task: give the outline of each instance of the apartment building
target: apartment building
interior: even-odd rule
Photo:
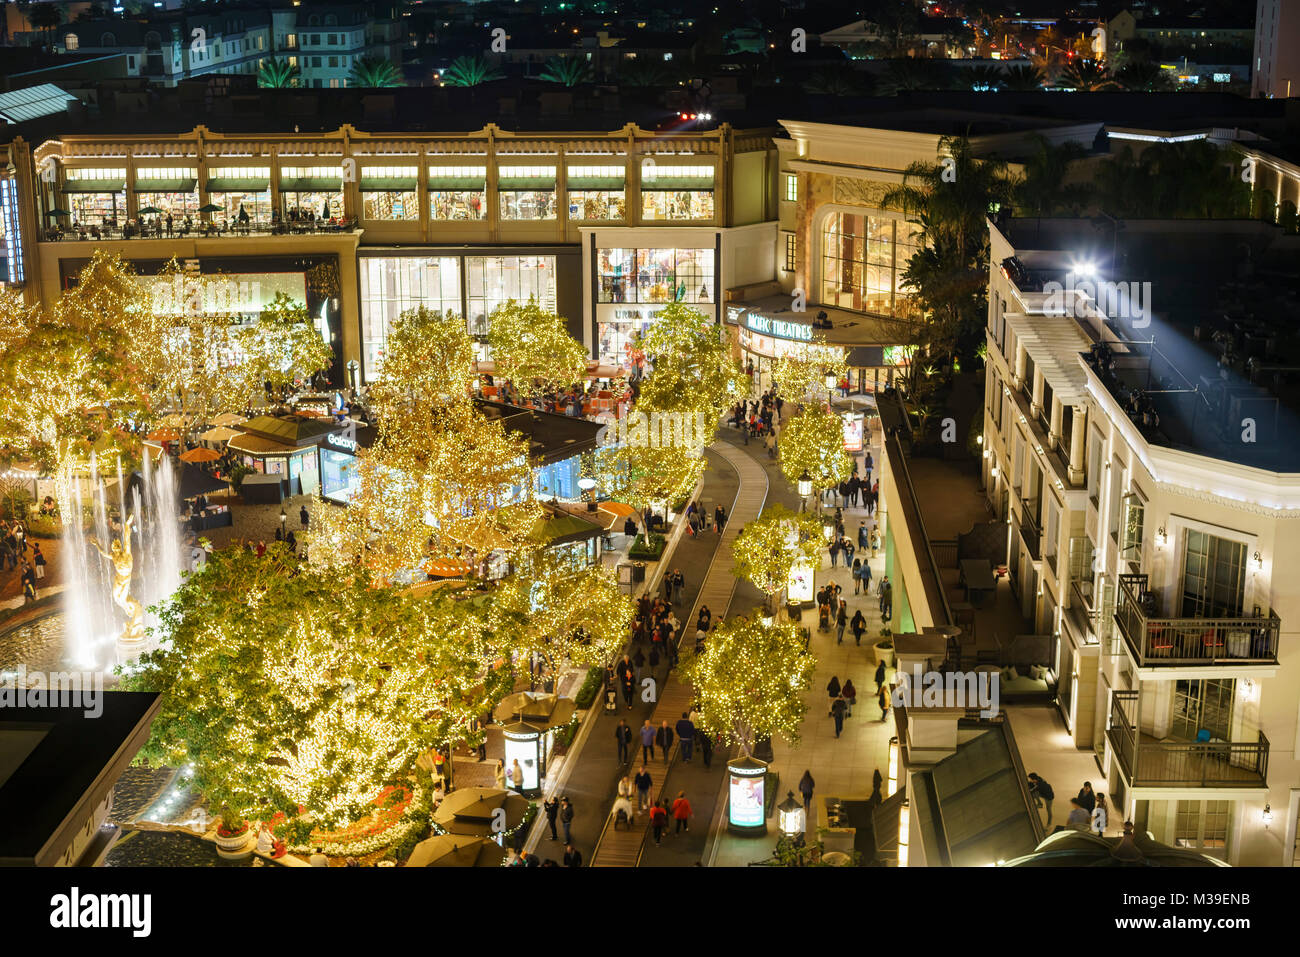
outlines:
[[[228,6],[211,12],[162,13],[139,19],[103,19],[75,21],[59,28],[57,46],[64,52],[98,55],[126,55],[126,75],[143,78],[162,86],[174,86],[182,80],[215,74],[256,75],[260,65],[270,58],[281,57],[299,68],[302,88],[345,88],[353,62],[359,57],[379,57],[401,64],[402,27],[392,10],[370,4],[315,4],[280,8]]]
[[[1007,566],[1024,611],[1057,637],[1058,706],[1075,747],[1094,754],[1114,806],[1155,839],[1242,865],[1291,865],[1300,805],[1300,769],[1295,754],[1300,722],[1300,660],[1294,652],[1300,593],[1289,570],[1300,558],[1300,459],[1293,442],[1298,404],[1292,369],[1276,327],[1295,282],[1271,273],[1288,241],[1276,227],[1254,222],[1132,222],[1118,235],[1106,235],[1084,219],[992,225],[982,479],[991,509],[1009,525]]]
[[[17,214],[4,233],[33,300],[54,298],[96,250],[109,249],[149,271],[175,255],[198,268],[257,282],[267,298],[279,290],[306,302],[338,354],[337,380],[365,381],[378,373],[389,327],[402,311],[418,304],[464,316],[473,334],[485,337],[490,312],[508,299],[534,299],[570,318],[573,333],[605,364],[628,362],[631,338],[671,302],[685,302],[718,321],[723,289],[771,278],[775,244],[775,150],[769,129],[651,132],[632,124],[612,132],[513,132],[490,124],[473,133],[373,133],[347,125],[326,133],[217,134],[203,125],[176,135],[141,135],[126,131],[16,138],[9,146]]]

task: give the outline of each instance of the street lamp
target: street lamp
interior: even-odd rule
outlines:
[[[585,476],[578,479],[577,485],[584,497],[588,497],[587,506],[587,512],[593,512],[597,511],[597,504],[590,492],[595,488],[597,483],[592,477]]]
[[[805,826],[805,813],[802,803],[795,798],[791,789],[786,799],[777,806],[779,814],[779,829],[784,836],[793,840],[804,832]]]
[[[279,514],[280,527],[282,532],[285,530],[288,516],[283,507],[282,508]]]
[[[837,385],[837,377],[833,371],[827,371],[824,378],[824,384],[828,394],[828,400],[832,397],[833,392]]]
[[[812,493],[812,480],[805,468],[798,478],[796,484],[798,493],[801,498],[801,511],[805,510],[806,506],[806,498]]]

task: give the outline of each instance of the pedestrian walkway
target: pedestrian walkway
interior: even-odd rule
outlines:
[[[693,644],[694,627],[700,605],[707,604],[715,615],[726,617],[737,586],[732,549],[736,538],[745,524],[757,518],[767,499],[769,481],[763,466],[749,455],[725,441],[717,441],[709,449],[728,462],[738,476],[739,484],[716,550],[695,600],[690,606],[690,615],[682,618],[685,627],[678,643],[689,638]],[[642,860],[649,819],[640,815],[631,829],[616,831],[608,823],[591,862],[591,866],[636,866]],[[661,689],[652,724],[657,727],[665,719],[672,729],[683,712],[689,711],[694,694],[678,674]],[[667,762],[668,778],[658,790],[661,795],[672,797],[673,763],[678,752],[676,740]],[[692,799],[707,803],[711,809],[716,791],[705,789]],[[705,816],[703,807],[695,807],[697,821],[709,821],[711,814]],[[707,837],[707,827],[697,823],[697,834]]]

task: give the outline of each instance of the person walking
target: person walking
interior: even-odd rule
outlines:
[[[869,545],[871,552],[871,559],[877,558],[877,551],[880,546],[880,540],[878,526],[873,526],[870,534]],[[872,509],[875,503],[875,494],[873,491],[870,501]]]
[[[566,795],[562,799],[559,814],[564,833],[564,840],[567,845],[571,845],[571,826],[574,816],[574,808]]]
[[[843,723],[847,706],[844,698],[841,696],[832,701],[831,713],[834,720],[835,730],[835,737],[839,739],[843,727]]]
[[[690,720],[687,712],[683,712],[680,720],[676,723],[675,727],[684,763],[690,763],[692,758],[695,734],[695,726]]]
[[[1103,836],[1108,825],[1108,808],[1106,802],[1105,794],[1098,792],[1096,796],[1096,802],[1091,814],[1091,831],[1099,836]]]
[[[626,706],[626,710],[631,710],[632,706],[632,699],[634,690],[633,677],[631,671],[626,671],[621,674],[620,681],[622,693]]]
[[[649,719],[646,719],[639,733],[641,743],[643,751],[643,762],[647,762],[654,759],[654,750],[656,739],[656,735],[655,730]]]
[[[582,866],[582,856],[580,852],[573,844],[566,841],[565,852],[563,858],[563,866],[576,868]]]
[[[650,789],[652,785],[652,778],[644,764],[643,764],[634,779],[639,811],[646,810],[650,804]]]
[[[878,705],[881,711],[880,723],[886,723],[889,706],[889,698],[886,689],[882,686],[878,691],[877,695]]]
[[[861,570],[862,562],[860,558],[855,558],[853,562],[851,574],[854,581],[854,592],[855,596],[860,593],[861,581]]]
[[[630,759],[630,747],[632,740],[632,731],[630,727],[624,719],[620,719],[616,731],[616,738],[618,750],[618,760],[620,765],[624,765],[628,763]]]
[[[1067,826],[1082,831],[1089,831],[1091,827],[1091,814],[1080,803],[1077,797],[1070,799],[1071,810],[1067,818]]]
[[[1077,796],[1078,803],[1090,814],[1094,810],[1096,803],[1096,797],[1094,793],[1090,782],[1085,781]]]
[[[696,737],[702,758],[703,764],[706,769],[711,767],[711,762],[713,751],[714,742],[712,733],[701,730],[697,726]]]
[[[887,575],[882,578],[880,589],[880,611],[882,622],[887,624],[892,619],[892,586]]]
[[[33,562],[35,571],[36,579],[41,581],[45,577],[46,559],[42,551],[39,543],[33,543]]]
[[[678,834],[684,830],[689,832],[689,820],[693,815],[690,803],[686,798],[684,791],[679,791],[677,798],[672,803],[672,814],[675,821],[674,835]]]
[[[673,739],[673,733],[665,718],[657,731],[655,737],[655,744],[661,747],[664,765],[668,765],[670,758],[670,751]]]
[[[839,697],[841,690],[841,686],[837,676],[833,676],[826,687],[830,703],[833,705],[834,700]]]
[[[837,564],[837,557],[840,550],[840,546],[838,540],[832,540],[828,548],[832,568],[835,568]]]
[[[559,801],[553,797],[544,801],[544,809],[550,832],[550,840],[554,841],[558,841],[557,827],[557,823],[560,806]]]
[[[1046,824],[1051,825],[1053,816],[1052,805],[1054,798],[1054,792],[1050,784],[1043,779],[1036,773],[1030,772],[1028,776],[1031,791],[1039,802],[1045,807],[1047,819]]]
[[[805,813],[805,823],[810,822],[810,815],[811,805],[815,788],[815,780],[811,774],[810,770],[806,769],[799,781],[797,787],[803,799],[803,805]]]
[[[848,623],[847,604],[842,598],[839,602],[836,620],[837,644],[842,643],[843,637]]]
[[[655,804],[650,810],[650,818],[655,844],[659,846],[668,817],[668,813],[665,806],[666,802]]]
[[[684,588],[685,578],[679,567],[672,573],[673,600],[680,602]]]
[[[886,664],[882,659],[878,664],[875,674],[875,681],[877,685],[877,694],[883,689],[886,678]]]
[[[860,608],[856,612],[851,622],[851,626],[855,640],[855,645],[860,646],[862,637],[866,629],[866,620]]]
[[[845,718],[852,716],[852,709],[856,702],[856,690],[851,680],[846,678],[842,688],[841,695],[847,704]]]

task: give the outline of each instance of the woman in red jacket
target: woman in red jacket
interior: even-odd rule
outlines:
[[[674,834],[679,833],[683,830],[689,831],[689,820],[693,813],[689,801],[685,798],[684,791],[680,791],[672,806],[673,816],[676,822]]]

